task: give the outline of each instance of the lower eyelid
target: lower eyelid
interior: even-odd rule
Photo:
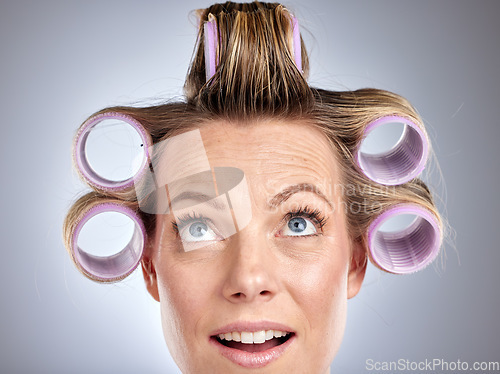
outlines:
[[[294,242],[299,242],[303,239],[304,243],[309,240],[316,239],[324,236],[321,232],[317,232],[317,233],[305,235],[297,235],[293,236],[289,235],[281,235],[279,234],[275,236],[285,241],[286,241],[290,240],[292,244]]]
[[[305,238],[310,237],[323,235],[323,233],[321,230],[315,229],[318,230],[314,233],[302,235],[287,235],[282,231],[284,230],[279,230],[276,236],[278,237],[289,238]]]
[[[193,243],[196,242],[200,243],[203,242],[219,242],[224,240],[228,238],[229,236],[225,234],[224,235],[224,231],[212,224],[211,220],[203,220],[203,223],[205,223],[210,231],[212,232],[215,238],[213,239],[208,240],[192,241]],[[179,228],[179,238],[180,236],[180,231],[184,230],[188,230],[188,226],[196,222],[198,222],[202,220],[197,220],[195,221],[189,222],[187,223],[183,226]]]

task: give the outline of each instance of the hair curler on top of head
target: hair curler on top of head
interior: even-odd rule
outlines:
[[[217,50],[218,48],[218,38],[217,21],[213,14],[208,15],[209,20],[204,25],[204,52],[206,75],[206,80],[209,81],[215,74],[219,62]],[[301,38],[300,33],[299,24],[296,18],[290,14],[293,33],[293,48],[292,48],[295,64],[300,72],[302,72]]]
[[[215,4],[206,9],[199,11],[200,27],[193,60],[189,69],[184,88],[187,101],[194,104],[201,110],[218,115],[243,118],[250,117],[268,112],[287,114],[291,112],[298,113],[309,110],[313,100],[312,92],[306,81],[309,69],[307,54],[301,37],[297,19],[281,4],[256,2],[243,4],[228,2],[223,4]]]

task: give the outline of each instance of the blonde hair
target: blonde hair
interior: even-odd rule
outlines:
[[[379,214],[395,204],[404,203],[418,204],[431,212],[442,226],[442,221],[431,194],[425,183],[417,178],[401,185],[388,187],[372,181],[362,174],[354,159],[354,155],[363,137],[364,130],[369,123],[383,116],[395,115],[407,118],[424,129],[422,120],[408,101],[397,94],[377,89],[365,89],[341,92],[329,91],[310,87],[306,80],[309,67],[307,54],[301,38],[303,72],[298,70],[293,56],[291,15],[285,7],[276,3],[256,3],[240,4],[229,2],[214,5],[198,12],[200,25],[193,59],[188,72],[184,88],[186,101],[139,108],[122,106],[104,109],[97,113],[116,112],[128,115],[139,121],[151,136],[153,144],[180,132],[217,120],[227,120],[235,123],[270,118],[305,121],[323,132],[335,151],[342,171],[341,180],[343,186],[351,189],[343,194],[349,233],[353,241],[362,243],[365,248],[368,226]],[[117,193],[105,192],[90,186],[94,191],[80,198],[70,209],[64,222],[63,233],[65,245],[74,260],[71,250],[71,238],[78,221],[89,208],[101,202],[114,201],[134,209],[144,222],[148,236],[152,235],[155,229],[155,216],[141,212],[133,189]],[[216,22],[218,34],[218,66],[214,76],[206,80],[204,48],[204,25],[209,19]],[[92,279],[78,264],[79,270]]]

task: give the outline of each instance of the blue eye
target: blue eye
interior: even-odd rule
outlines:
[[[195,222],[189,226],[189,233],[194,237],[199,238],[203,236],[208,230],[208,229],[207,225],[203,222]]]
[[[317,232],[315,225],[309,220],[305,218],[301,217],[294,217],[289,220],[283,232],[284,236],[306,236],[316,234]]]
[[[300,217],[298,217],[291,219],[288,223],[288,227],[294,232],[298,233],[302,232],[306,229],[307,223],[304,218]]]
[[[217,234],[209,226],[204,220],[198,219],[190,222],[186,222],[179,225],[178,230],[179,235],[181,239],[184,243],[194,242],[213,241],[218,239]]]

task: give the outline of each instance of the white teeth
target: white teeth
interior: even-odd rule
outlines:
[[[265,339],[268,340],[269,340],[273,339],[274,335],[274,331],[272,330],[267,330],[265,335]]]
[[[290,333],[282,331],[276,330],[263,330],[255,332],[231,332],[223,334],[222,333],[217,336],[222,340],[240,342],[246,344],[261,344],[268,340],[276,338],[284,337]]]
[[[241,336],[239,332],[232,332],[232,337],[233,341],[240,342],[241,342]]]
[[[253,333],[251,332],[241,332],[241,342],[245,344],[253,344]]]
[[[265,342],[265,331],[259,331],[253,333],[253,343],[256,344],[261,344]]]

